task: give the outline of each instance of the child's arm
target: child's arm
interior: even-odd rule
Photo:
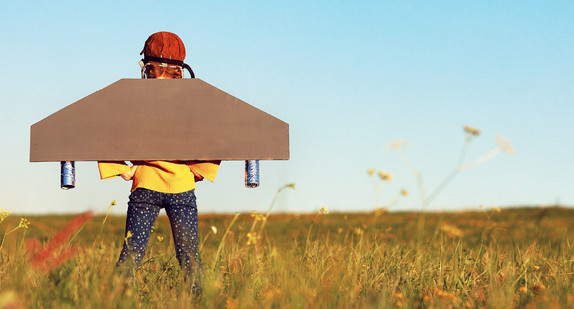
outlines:
[[[204,178],[209,180],[212,182],[214,181],[221,161],[217,160],[218,161],[191,161],[189,165],[191,171],[194,175],[196,181],[200,181],[204,179]]]
[[[98,163],[98,167],[100,172],[101,179],[109,179],[114,178],[122,174],[130,171],[130,168],[126,162],[120,161],[103,161]]]
[[[138,167],[138,165],[133,165],[128,172],[123,173],[120,175],[124,180],[128,181],[132,179]]]

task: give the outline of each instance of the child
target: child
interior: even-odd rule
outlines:
[[[198,228],[196,199],[194,191],[196,182],[205,178],[213,182],[221,161],[134,161],[131,167],[124,162],[98,162],[101,179],[107,179],[121,176],[125,181],[133,180],[128,206],[125,236],[126,238],[117,265],[127,267],[127,274],[131,275],[131,269],[139,266],[145,254],[152,227],[161,209],[164,207],[170,221],[177,258],[187,276],[192,276],[195,292],[199,291],[199,278],[202,272],[202,266],[198,248]],[[193,77],[193,73],[183,61],[185,57],[185,46],[177,35],[167,32],[159,32],[151,35],[145,43],[144,50],[139,54],[144,54],[142,69],[142,78],[165,79],[183,78],[183,67],[187,68]]]

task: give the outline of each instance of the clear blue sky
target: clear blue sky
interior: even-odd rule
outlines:
[[[139,78],[139,54],[148,35],[158,31],[176,32],[187,45],[187,63],[191,65],[199,78],[289,123],[291,143],[291,160],[261,162],[262,187],[254,190],[243,187],[243,162],[224,162],[215,183],[199,183],[197,191],[200,213],[266,211],[278,188],[287,183],[296,183],[296,189],[283,191],[277,202],[276,211],[309,212],[324,207],[332,211],[371,211],[375,205],[375,189],[366,171],[371,167],[393,173],[394,179],[382,187],[380,203],[389,202],[402,187],[411,193],[391,208],[395,210],[419,210],[421,202],[413,175],[395,152],[382,150],[390,142],[401,138],[411,142],[403,151],[420,171],[427,191],[431,191],[453,169],[464,140],[463,125],[477,127],[483,132],[469,147],[467,162],[496,147],[495,137],[498,133],[511,141],[516,151],[514,155],[502,154],[457,176],[428,209],[435,210],[473,209],[478,207],[551,204],[574,205],[574,147],[572,143],[574,104],[574,2],[568,1],[168,1],[0,1],[0,56],[2,60],[0,118],[2,173],[0,180],[0,207],[18,213],[105,211],[112,200],[118,200],[114,213],[125,213],[130,184],[120,179],[100,181],[95,162],[77,162],[77,187],[69,192],[59,189],[59,163],[29,163],[29,129],[36,121],[122,78]]]

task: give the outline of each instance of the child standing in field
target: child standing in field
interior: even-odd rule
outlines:
[[[131,193],[129,197],[124,244],[117,265],[125,267],[129,275],[132,269],[139,266],[145,254],[152,227],[159,213],[160,209],[164,208],[169,218],[173,236],[177,259],[188,276],[192,276],[195,292],[199,293],[199,278],[202,272],[202,266],[198,246],[198,222],[195,192],[196,182],[205,178],[214,182],[221,161],[134,161],[131,167],[125,162],[98,162],[101,179],[108,179],[120,176],[127,181],[132,180]],[[184,44],[178,36],[169,32],[159,32],[153,34],[146,40],[143,51],[144,57],[142,69],[142,78],[155,79],[176,79],[183,78],[183,66],[189,68],[183,61],[186,55]]]

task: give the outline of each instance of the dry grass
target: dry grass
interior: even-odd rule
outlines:
[[[196,304],[174,256],[169,225],[166,217],[159,218],[151,238],[146,258],[134,281],[129,284],[113,269],[121,244],[125,217],[109,217],[102,229],[103,216],[94,217],[51,252],[53,260],[58,260],[72,248],[76,248],[66,261],[49,267],[37,267],[26,243],[37,238],[39,248],[49,247],[61,230],[73,220],[73,216],[46,216],[28,217],[29,227],[16,230],[5,237],[1,247],[0,272],[0,308],[40,307],[44,308],[157,307],[179,308],[196,306],[222,308],[281,307],[346,307],[353,308],[376,307],[486,307],[565,306],[574,299],[573,245],[574,210],[554,207],[550,208],[491,209],[478,212],[440,213],[426,213],[423,231],[417,231],[420,213],[336,213],[304,215],[272,215],[266,219],[260,214],[200,216],[200,232],[205,274],[203,298]],[[10,214],[0,225],[0,235],[17,227],[21,219]]]

